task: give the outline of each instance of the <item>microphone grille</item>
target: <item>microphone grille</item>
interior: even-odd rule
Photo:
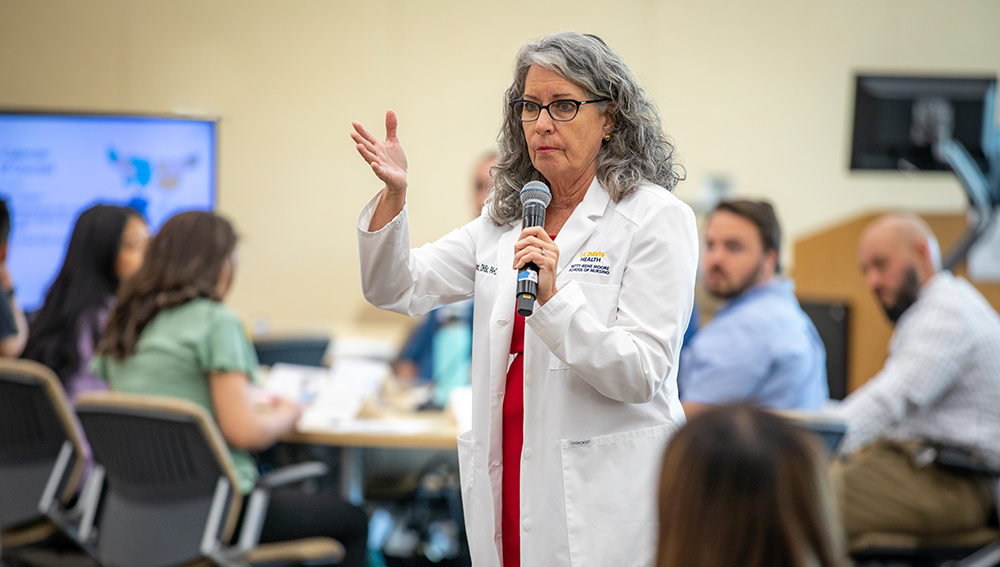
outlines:
[[[549,188],[544,182],[537,181],[530,181],[523,186],[520,192],[520,200],[522,205],[526,205],[530,202],[540,202],[543,207],[547,207],[551,200],[551,194]]]

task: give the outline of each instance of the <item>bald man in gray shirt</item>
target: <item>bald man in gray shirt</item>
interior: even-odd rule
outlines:
[[[840,506],[849,540],[869,532],[905,533],[925,537],[964,531],[984,525],[993,506],[992,479],[987,473],[959,472],[934,464],[936,454],[943,449],[959,450],[984,467],[1000,469],[1000,317],[979,292],[965,280],[941,270],[939,249],[933,233],[919,217],[908,213],[894,213],[876,219],[861,235],[858,259],[866,282],[895,325],[887,360],[879,373],[847,398],[837,410],[849,426],[840,450],[842,457],[832,468],[835,484],[840,486]]]

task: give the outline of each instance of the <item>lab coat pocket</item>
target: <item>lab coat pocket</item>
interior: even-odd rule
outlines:
[[[657,487],[662,455],[667,443],[677,426],[671,423],[655,427],[583,439],[563,439],[561,443],[566,520],[571,565],[575,567],[604,566],[647,566],[652,564],[655,552]]]

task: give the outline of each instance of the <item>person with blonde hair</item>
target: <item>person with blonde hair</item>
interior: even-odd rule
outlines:
[[[659,544],[655,567],[842,567],[846,565],[842,534],[827,473],[825,449],[816,435],[772,413],[745,404],[730,406],[712,406],[690,420],[672,439],[663,457],[659,497]]]

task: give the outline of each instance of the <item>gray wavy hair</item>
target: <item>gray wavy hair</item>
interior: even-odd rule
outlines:
[[[608,98],[610,102],[600,103],[599,110],[609,112],[614,125],[610,140],[603,143],[597,157],[596,178],[608,192],[613,202],[617,202],[633,192],[646,180],[670,190],[684,177],[683,169],[674,163],[674,148],[662,129],[659,113],[653,101],[635,79],[620,57],[597,36],[562,31],[523,46],[517,56],[514,80],[506,92],[503,124],[498,138],[499,162],[493,169],[494,189],[489,198],[489,216],[494,224],[501,226],[521,218],[523,213],[518,193],[524,184],[533,180],[548,182],[531,162],[521,120],[513,111],[512,103],[523,96],[527,73],[533,64],[552,71],[585,90],[590,98]]]

